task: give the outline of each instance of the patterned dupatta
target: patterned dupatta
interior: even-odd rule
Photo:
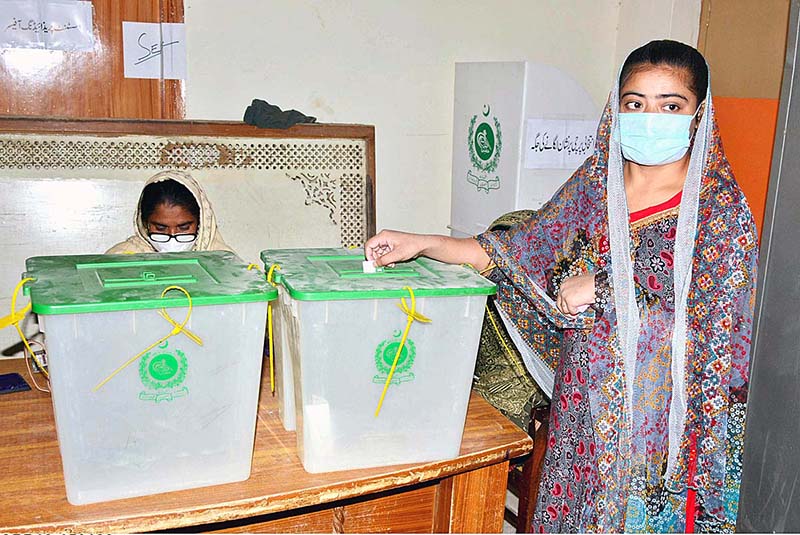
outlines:
[[[692,276],[692,259],[697,231],[697,215],[701,182],[711,143],[713,107],[709,80],[705,101],[706,107],[695,134],[679,212],[674,251],[673,279],[675,302],[675,322],[672,334],[671,378],[673,387],[669,415],[669,449],[666,474],[668,480],[675,473],[680,439],[683,432],[687,409],[686,400],[686,340],[687,302]],[[610,244],[612,263],[611,271],[617,319],[617,330],[624,361],[627,415],[630,425],[634,416],[631,408],[637,357],[637,347],[640,334],[639,310],[637,305],[632,263],[629,219],[623,173],[623,161],[620,145],[619,122],[619,82],[614,85],[610,99],[612,122],[608,161],[607,200]]]
[[[477,238],[498,268],[492,276],[498,283],[497,306],[530,371],[541,385],[552,384],[561,338],[574,329],[590,329],[588,348],[589,402],[595,436],[599,474],[604,483],[606,509],[599,529],[606,531],[623,530],[630,462],[631,395],[640,325],[631,264],[628,213],[622,178],[622,159],[617,136],[618,92],[614,89],[599,125],[594,153],[541,209],[526,221],[506,231],[484,233]],[[670,403],[668,465],[663,476],[665,489],[679,493],[685,491],[690,432],[698,433],[698,472],[695,481],[702,513],[719,522],[735,522],[741,469],[741,448],[757,258],[757,240],[753,218],[724,155],[709,90],[704,114],[697,131],[679,212],[674,271],[676,320],[672,335],[672,398]],[[546,290],[553,273],[566,266],[572,274],[606,270],[612,285],[612,298],[604,313],[596,317],[593,309],[571,318],[560,313]]]

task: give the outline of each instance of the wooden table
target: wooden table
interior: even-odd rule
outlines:
[[[143,532],[157,530],[252,532],[501,532],[509,460],[530,452],[532,440],[475,393],[471,397],[460,455],[454,460],[317,474],[306,474],[296,453],[296,433],[285,431],[280,423],[276,400],[267,392],[262,392],[259,408],[252,473],[248,481],[74,507],[67,502],[50,397],[43,392],[33,391],[0,395],[0,532]],[[22,360],[0,360],[0,373],[19,372],[30,382]]]

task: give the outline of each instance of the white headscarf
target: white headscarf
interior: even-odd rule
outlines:
[[[692,263],[697,232],[698,207],[703,170],[708,157],[712,133],[713,115],[709,72],[709,80],[705,101],[705,110],[695,134],[687,175],[680,204],[674,250],[674,275],[675,322],[672,335],[671,377],[672,381],[672,394],[669,412],[669,436],[666,481],[674,475],[686,420],[687,408],[686,376],[687,302],[692,276]],[[612,126],[609,149],[607,186],[609,235],[612,263],[612,281],[617,319],[618,337],[624,360],[625,380],[625,398],[629,425],[632,430],[632,406],[634,379],[636,375],[637,350],[640,326],[639,309],[636,301],[631,254],[629,217],[623,173],[623,161],[620,144],[619,123],[619,76],[611,95]]]
[[[145,187],[150,184],[167,180],[174,180],[188,189],[196,199],[200,210],[197,235],[192,250],[198,251],[217,250],[233,251],[223,240],[218,230],[216,219],[212,206],[202,187],[190,174],[183,171],[170,170],[157,173],[146,181]],[[109,249],[106,254],[156,252],[148,238],[148,230],[142,220],[141,209],[141,194],[134,215],[134,223],[135,235]]]

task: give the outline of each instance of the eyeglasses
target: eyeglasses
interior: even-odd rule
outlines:
[[[154,242],[160,243],[164,243],[168,242],[172,239],[179,243],[189,243],[195,241],[198,233],[192,233],[176,234],[172,235],[163,233],[150,233],[149,235],[150,239]]]

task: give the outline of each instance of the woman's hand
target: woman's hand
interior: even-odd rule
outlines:
[[[481,271],[489,265],[490,259],[478,242],[473,238],[455,238],[439,235],[431,235],[415,234],[389,230],[383,230],[368,240],[364,246],[366,259],[373,261],[376,267],[388,266],[420,256],[424,256],[450,264],[469,264]]]
[[[424,252],[429,236],[390,230],[383,230],[366,242],[364,247],[366,260],[372,260],[377,267],[390,265],[415,258]]]
[[[564,314],[571,315],[575,315],[586,310],[588,306],[595,303],[595,274],[584,274],[582,275],[569,277],[562,282],[556,301],[557,308]]]

